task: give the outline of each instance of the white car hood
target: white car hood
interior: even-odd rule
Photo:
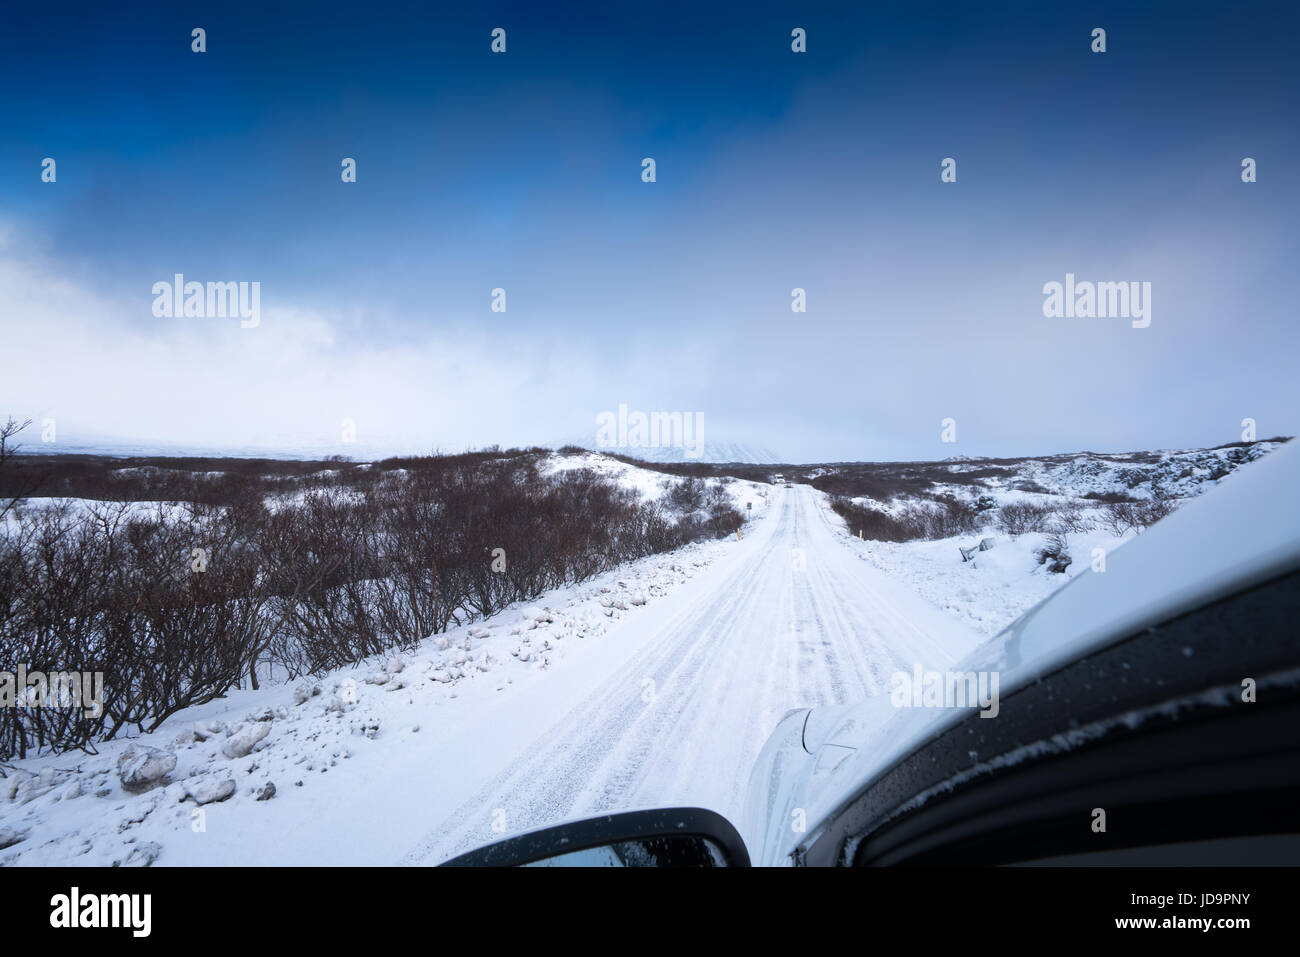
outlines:
[[[1300,510],[1294,501],[1300,490],[1300,443],[1292,442],[1231,475],[1106,557],[1105,572],[1086,571],[952,667],[952,671],[998,672],[1002,698],[1042,676],[1154,624],[1300,567]],[[787,715],[763,750],[753,772],[742,830],[756,863],[780,864],[826,820],[907,754],[972,713],[971,708],[893,708],[885,695],[861,703]]]

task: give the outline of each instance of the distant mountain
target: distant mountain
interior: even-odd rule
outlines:
[[[660,463],[687,463],[694,462],[715,464],[734,463],[764,465],[781,463],[782,459],[769,448],[743,443],[704,441],[700,456],[687,456],[688,449],[681,447],[656,447],[640,446],[618,447],[599,447],[589,436],[580,439],[563,442],[552,443],[549,447],[554,448],[571,445],[597,452],[623,455],[649,462]]]

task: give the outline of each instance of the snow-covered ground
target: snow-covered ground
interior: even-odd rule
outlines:
[[[614,645],[624,619],[649,615],[664,598],[726,555],[734,541],[692,545],[665,556],[646,558],[588,582],[548,593],[540,602],[510,608],[489,620],[435,636],[414,654],[373,661],[317,679],[230,693],[226,698],[174,715],[154,734],[99,745],[99,755],[56,754],[0,767],[0,846],[22,835],[23,839],[0,851],[0,864],[222,863],[382,863],[389,799],[436,802],[472,773],[476,754],[531,727],[529,696],[538,693],[562,701],[585,686],[593,646]],[[143,746],[173,753],[178,761],[163,785],[135,795],[123,789],[118,762],[129,752],[144,755]],[[403,794],[400,785],[376,789],[383,773],[407,775],[406,782],[428,792]],[[230,758],[240,739],[263,731],[247,756]],[[230,797],[200,806],[193,795],[223,794],[226,781],[235,782]],[[275,795],[259,801],[269,782]]]
[[[983,636],[994,635],[1076,575],[1091,571],[1096,548],[1106,557],[1138,533],[1131,531],[1120,537],[1101,530],[1066,534],[1072,562],[1065,573],[1052,573],[1034,554],[1047,543],[1047,534],[1027,533],[1014,538],[989,528],[978,534],[903,543],[860,541],[845,530],[841,531],[845,544],[867,562],[917,591],[923,598],[946,611]],[[975,547],[983,538],[992,541],[989,550],[977,551],[971,560],[963,562],[959,548]]]
[[[591,470],[605,478],[636,491],[643,502],[657,502],[675,485],[680,481],[677,477],[639,467],[597,452],[568,454],[556,453],[547,457],[541,467],[543,474],[549,475],[579,469]],[[760,507],[772,488],[769,484],[738,479],[712,477],[703,480],[707,490],[720,487],[726,490],[733,506],[742,513],[747,512],[746,505],[751,503],[755,510]]]
[[[854,539],[821,491],[714,479],[740,508],[753,503],[741,535],[647,558],[427,641],[414,653],[338,671],[314,680],[232,692],[225,698],[175,715],[152,735],[101,744],[98,754],[45,755],[0,767],[0,864],[431,864],[509,833],[603,811],[686,804],[739,815],[752,761],[776,722],[791,708],[855,702],[885,692],[894,671],[941,670],[1090,564],[1094,547],[1110,553],[1125,540],[1103,532],[1071,533],[1069,573],[1051,575],[1032,556],[1044,536],[1032,533],[1013,538],[990,531],[957,539],[890,544]],[[596,467],[652,499],[662,495],[664,476],[596,455],[555,456],[551,468]],[[160,780],[137,794],[123,788],[122,768]],[[991,537],[994,547],[963,563],[958,549]]]
[[[867,474],[879,476],[924,472],[929,479],[928,492],[972,499],[985,493],[1001,504],[1023,501],[1051,504],[1064,499],[1079,501],[1111,496],[1140,500],[1161,496],[1181,500],[1199,495],[1228,475],[1277,449],[1282,443],[1271,439],[1246,444],[1204,449],[1119,453],[1078,453],[1008,460],[956,457],[937,463],[886,463],[867,466]],[[856,503],[892,512],[918,499],[904,495],[884,502],[865,497],[853,497]],[[858,466],[831,465],[797,471],[806,481],[819,474],[862,471]]]
[[[1016,483],[1030,482],[1053,494],[1074,496],[1122,492],[1141,499],[1157,493],[1176,498],[1197,496],[1237,468],[1250,463],[1276,449],[1280,443],[1273,441],[1260,441],[1249,444],[1216,448],[1116,454],[1083,453],[1022,460],[1012,469]],[[968,462],[952,466],[954,473],[980,467],[979,463]]]
[[[41,864],[342,864],[433,863],[505,833],[606,809],[685,803],[738,813],[752,760],[778,718],[794,706],[850,702],[883,691],[893,670],[945,666],[974,644],[976,635],[845,550],[823,495],[807,487],[771,490],[771,506],[759,507],[741,535],[650,558],[431,640],[412,655],[335,672],[315,681],[243,691],[175,716],[153,735],[102,744],[98,755],[49,755],[6,766],[0,795],[0,863]],[[146,746],[174,755],[176,764],[159,785],[137,794],[125,791],[118,772],[125,755],[164,770],[172,759],[143,751]]]
[[[981,532],[941,539],[903,542],[858,541],[845,526],[840,534],[845,544],[869,564],[902,581],[982,635],[992,636],[1074,577],[1088,571],[1140,532],[1132,529],[1118,535],[1106,530],[1101,497],[1118,496],[1143,501],[1158,493],[1169,498],[1174,505],[1199,496],[1235,471],[1278,449],[1280,442],[1262,441],[1247,446],[1121,454],[1084,453],[1018,460],[1005,466],[993,460],[956,457],[945,463],[955,481],[931,485],[931,493],[947,493],[968,501],[988,495],[999,505],[1026,503],[1051,509],[1074,507],[1088,530],[1063,532],[1072,561],[1065,573],[1052,573],[1035,555],[1048,542],[1048,534],[1033,532],[1012,536],[997,530],[992,509],[987,514],[988,524]],[[855,504],[895,514],[929,501],[920,497],[901,495],[885,502],[860,495],[851,499]],[[959,549],[975,547],[984,538],[993,546],[965,562]],[[968,481],[961,474],[974,470],[982,474],[992,467],[1004,473]]]

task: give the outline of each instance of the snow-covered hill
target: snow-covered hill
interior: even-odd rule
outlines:
[[[589,436],[582,436],[570,441],[553,443],[549,447],[557,449],[570,446],[603,453],[615,453],[652,463],[678,463],[739,464],[762,465],[779,463],[781,459],[776,452],[762,445],[750,443],[704,440],[699,456],[688,455],[688,449],[680,446],[637,446],[602,448]]]
[[[991,474],[982,481],[989,489],[1039,488],[1051,494],[1083,497],[1116,494],[1144,498],[1160,495],[1183,498],[1197,495],[1238,468],[1256,460],[1280,445],[1274,440],[1207,449],[1177,450],[1114,454],[1090,452],[1006,461],[969,459],[949,465],[949,469],[956,477],[968,472]]]

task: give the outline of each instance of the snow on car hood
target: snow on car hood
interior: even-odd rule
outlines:
[[[955,672],[997,672],[1000,696],[1004,697],[1040,677],[1152,625],[1300,567],[1300,510],[1294,506],[1300,483],[1300,443],[1292,442],[1234,474],[1105,557],[1105,571],[1086,571],[953,666]],[[816,828],[907,754],[973,713],[971,708],[892,707],[887,694],[861,703],[788,716],[761,755],[752,780],[747,838],[759,863],[786,863],[792,850],[816,832]],[[790,748],[796,741],[810,752],[793,769]],[[807,821],[807,833],[798,830],[798,821]]]

